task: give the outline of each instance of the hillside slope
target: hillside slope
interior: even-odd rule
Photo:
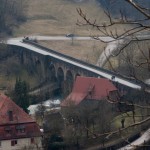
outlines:
[[[106,17],[104,12],[102,8],[100,7],[96,1],[97,0],[87,0],[82,2],[65,0],[26,0],[28,4],[28,8],[26,12],[27,18],[27,22],[21,25],[19,29],[18,28],[16,29],[14,34],[17,36],[22,35],[33,34],[60,35],[64,35],[69,33],[73,33],[81,35],[89,35],[90,33],[89,29],[86,27],[80,27],[76,25],[77,21],[77,19],[81,19],[76,10],[78,8],[82,8],[85,13],[87,13],[89,18],[97,18],[98,21],[106,21]]]

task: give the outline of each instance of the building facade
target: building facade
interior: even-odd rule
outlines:
[[[11,99],[6,96],[2,94],[0,94],[0,150],[31,150],[29,149],[36,150],[41,150],[42,148],[42,142],[41,144],[42,139],[42,135],[40,131],[40,129],[36,122],[26,113],[23,110],[23,109],[16,105]]]

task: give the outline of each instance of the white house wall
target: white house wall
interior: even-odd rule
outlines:
[[[35,140],[34,144],[31,144],[31,138],[14,139],[9,140],[5,140],[1,141],[1,143],[0,150],[31,150],[29,149],[34,150],[42,150],[41,137],[34,137],[34,142]],[[13,140],[17,140],[17,144],[15,146],[11,146],[11,141]]]

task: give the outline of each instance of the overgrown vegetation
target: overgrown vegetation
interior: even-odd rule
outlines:
[[[113,130],[109,133],[105,133],[105,139],[113,135],[119,135],[124,141],[128,140],[128,146],[132,149],[141,145],[141,143],[137,141],[136,145],[132,145],[127,138],[131,135],[129,129],[136,131],[139,126],[141,127],[139,131],[140,133],[144,129],[148,129],[146,133],[147,135],[150,122],[149,112],[150,108],[149,97],[150,87],[147,82],[143,82],[143,79],[149,78],[150,69],[150,58],[149,43],[145,40],[150,40],[149,36],[150,32],[150,18],[149,5],[145,5],[147,1],[133,0],[128,0],[120,1],[114,0],[104,1],[112,4],[111,10],[107,9],[106,13],[109,20],[108,22],[99,22],[92,18],[87,17],[87,13],[82,10],[82,8],[77,9],[79,14],[83,20],[77,23],[81,26],[89,25],[95,28],[101,33],[105,36],[113,37],[111,41],[107,41],[106,43],[109,43],[113,48],[113,44],[121,41],[125,42],[119,47],[118,47],[113,51],[110,50],[110,55],[106,55],[107,51],[104,51],[106,58],[109,62],[109,64],[113,71],[117,71],[113,68],[113,63],[108,59],[112,56],[115,60],[119,55],[119,61],[118,65],[123,65],[118,69],[123,70],[119,73],[123,76],[125,75],[123,73],[124,71],[128,77],[125,77],[135,82],[140,84],[141,88],[138,92],[134,93],[131,89],[130,91],[126,90],[126,98],[121,97],[118,104],[125,104],[127,108],[132,108],[132,112],[131,116],[134,122],[124,127],[124,122],[126,121],[122,118],[122,129],[119,128],[118,130],[114,131]],[[125,3],[131,7],[136,12],[138,12],[135,17],[134,14],[126,15],[125,11],[121,10],[117,13],[117,17],[114,17],[111,12],[113,5],[120,2],[121,4]],[[141,109],[140,115],[137,115],[136,117],[140,117],[140,121],[136,122],[135,115],[136,110],[134,109],[137,107]],[[120,25],[124,27],[123,31],[119,33],[115,25]],[[149,147],[149,145],[146,146],[144,141],[142,143],[145,147]],[[148,135],[144,140],[149,140],[150,140]],[[133,42],[131,41],[136,41],[135,43],[130,46],[128,46]],[[127,24],[132,26],[126,29]],[[109,103],[115,103],[110,99]],[[98,36],[96,39],[102,41]],[[127,132],[127,136],[126,138],[124,132]],[[113,32],[112,28],[117,30]],[[114,137],[117,139],[118,136]],[[140,141],[143,140],[141,137]],[[125,147],[121,149],[126,149]],[[141,113],[145,113],[144,115]],[[138,54],[137,52],[138,49]],[[139,96],[138,94],[139,91]]]
[[[26,0],[0,0],[0,33],[4,33],[11,34],[12,32],[12,30],[14,26],[18,26],[19,23],[26,20],[26,17],[24,11],[25,13],[26,4]]]

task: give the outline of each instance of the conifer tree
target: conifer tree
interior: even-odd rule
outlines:
[[[29,88],[28,84],[24,81],[23,81],[19,78],[20,79],[16,79],[16,81],[14,91],[14,98],[13,98],[16,104],[20,106],[25,112],[28,112],[27,107],[28,109],[29,103],[29,96],[28,94]]]

